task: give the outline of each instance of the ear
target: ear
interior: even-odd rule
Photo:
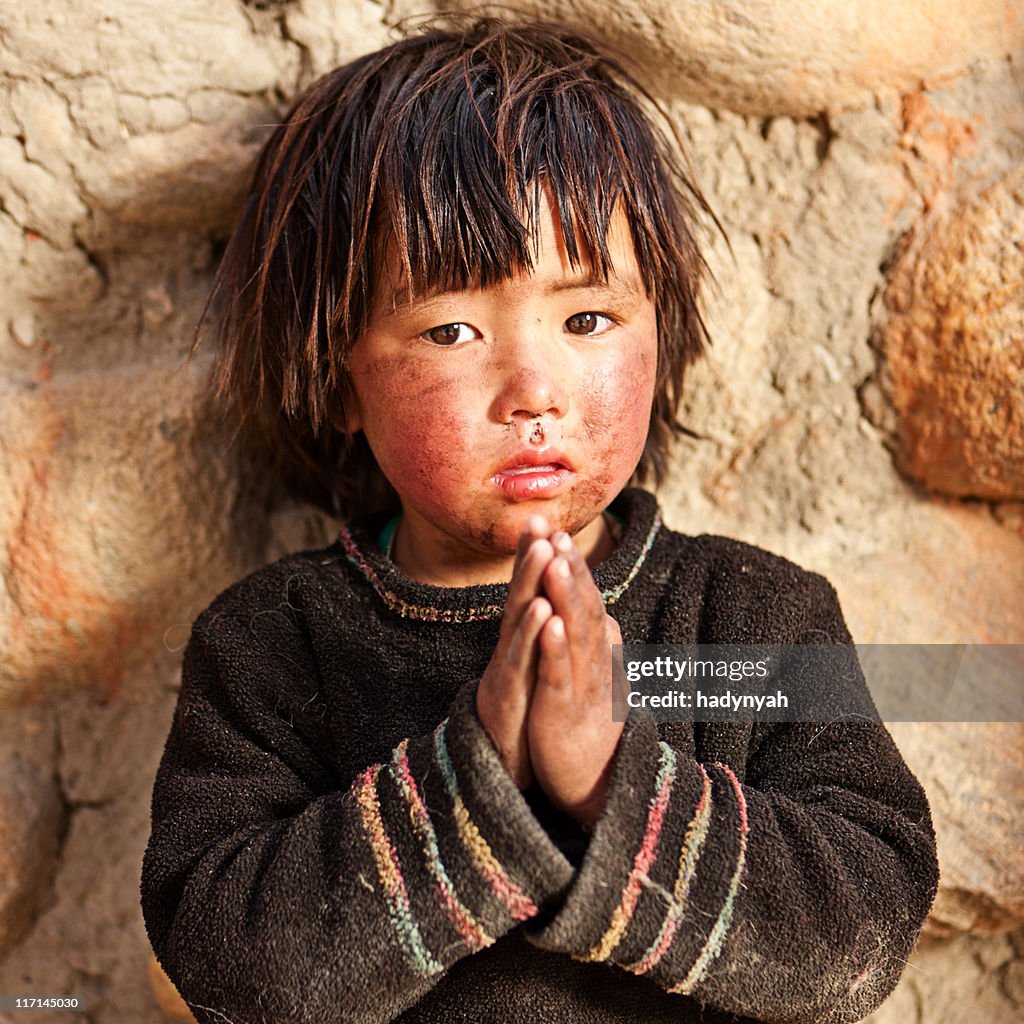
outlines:
[[[353,395],[350,402],[346,403],[346,408],[339,424],[340,429],[345,433],[350,434],[354,434],[358,432],[362,429],[362,419],[358,403]]]
[[[330,422],[333,429],[339,433],[353,435],[362,430],[362,420],[357,408],[353,408],[353,404],[331,415]]]
[[[334,403],[329,415],[331,426],[340,433],[353,435],[362,429],[362,416],[359,401],[351,384],[346,384],[343,389],[342,397]]]

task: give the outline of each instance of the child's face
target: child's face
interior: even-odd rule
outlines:
[[[642,454],[648,431],[656,378],[657,332],[655,305],[644,289],[625,215],[614,215],[607,240],[613,267],[607,282],[589,276],[588,266],[572,269],[565,253],[561,229],[549,202],[540,211],[539,253],[533,270],[487,288],[441,293],[407,301],[404,289],[383,281],[366,331],[352,349],[350,365],[355,400],[347,429],[362,429],[384,473],[402,500],[404,549],[415,554],[414,577],[454,585],[509,579],[516,541],[531,513],[574,535],[583,550],[596,545],[603,529],[600,514],[630,478]]]

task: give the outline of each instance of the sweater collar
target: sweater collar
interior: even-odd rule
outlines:
[[[341,529],[339,539],[348,559],[360,572],[388,609],[401,617],[430,621],[459,623],[500,618],[508,595],[508,583],[450,588],[421,583],[410,578],[381,551],[375,540],[381,521],[370,519],[353,522]],[[644,490],[629,487],[609,507],[624,523],[623,535],[616,550],[592,572],[606,605],[612,605],[623,595],[641,569],[661,527],[661,517],[655,498]]]

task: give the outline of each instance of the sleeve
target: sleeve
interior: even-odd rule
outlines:
[[[628,723],[620,742],[606,804],[581,867],[557,915],[529,935],[535,945],[585,961],[604,961],[647,978],[668,992],[687,995],[717,1010],[775,1024],[858,1021],[880,1004],[895,985],[933,900],[938,878],[933,830],[926,798],[883,726],[878,722],[774,723],[755,727],[747,763],[736,770],[726,763],[701,763],[695,758],[692,724],[679,723],[659,729],[649,720]],[[816,620],[802,642],[847,634],[833,589],[820,577],[812,577],[820,589]]]
[[[478,724],[469,686],[459,694],[448,717],[428,734],[401,741],[390,756],[337,787],[322,760],[275,705],[283,691],[301,681],[315,693],[313,658],[299,644],[281,646],[273,660],[253,649],[250,638],[215,615],[198,621],[185,655],[182,688],[153,793],[153,825],[142,871],[142,903],[147,930],[159,960],[201,1024],[388,1022],[428,991],[454,962],[481,949],[564,895],[573,870],[536,821]]]

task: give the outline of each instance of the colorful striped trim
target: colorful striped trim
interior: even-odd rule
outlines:
[[[444,970],[427,949],[413,916],[397,853],[385,831],[376,786],[381,765],[374,764],[356,779],[356,796],[360,809],[363,828],[367,834],[381,884],[385,891],[391,922],[400,939],[413,970],[422,977],[428,977]]]
[[[728,892],[715,924],[694,964],[685,978],[667,991],[674,993],[689,994],[705,976],[711,964],[721,952],[725,937],[731,924],[734,903],[745,865],[748,825],[746,802],[741,785],[728,765],[717,763],[713,766],[721,769],[729,778],[736,796],[740,822],[740,839],[735,868],[730,883]]]
[[[428,621],[462,623],[495,618],[503,614],[503,606],[497,604],[485,605],[478,608],[466,608],[444,609],[407,602],[385,586],[376,572],[366,559],[346,526],[340,530],[339,538],[345,549],[348,560],[357,566],[390,611],[394,612],[403,617]]]
[[[703,766],[698,763],[703,779],[702,793],[686,832],[670,907],[657,936],[640,961],[630,965],[625,968],[637,974],[644,974],[657,965],[671,946],[687,906],[689,891],[709,829],[712,807],[711,780]]]
[[[402,793],[409,805],[413,826],[420,840],[426,861],[434,877],[434,889],[437,900],[461,938],[473,952],[490,945],[495,941],[476,921],[472,914],[460,901],[455,887],[448,875],[442,861],[434,828],[409,767],[408,758],[408,740],[403,740],[394,751],[391,770]]]
[[[655,785],[655,795],[649,806],[646,829],[639,850],[634,858],[633,867],[618,906],[613,914],[608,928],[597,944],[586,954],[578,959],[586,962],[607,960],[624,936],[637,905],[644,883],[649,881],[649,872],[654,863],[676,772],[676,755],[668,744],[661,742],[659,767]]]
[[[654,543],[657,534],[662,524],[660,510],[656,510],[650,529],[638,556],[625,580],[616,586],[601,592],[602,599],[606,605],[614,604],[620,599],[640,571]]]
[[[464,623],[499,618],[504,612],[504,604],[489,604],[468,608],[441,608],[407,602],[387,587],[365,557],[346,526],[339,531],[339,538],[346,552],[347,557],[361,572],[389,610],[403,617],[435,622]],[[650,529],[639,554],[626,578],[618,584],[602,591],[601,596],[606,605],[612,605],[619,600],[639,573],[653,545],[662,523],[660,511],[656,511]]]
[[[525,921],[537,915],[539,911],[530,897],[509,877],[475,824],[462,800],[445,739],[447,719],[435,729],[435,755],[453,805],[453,814],[461,840],[469,852],[479,872],[491,886],[497,897],[515,921]]]

